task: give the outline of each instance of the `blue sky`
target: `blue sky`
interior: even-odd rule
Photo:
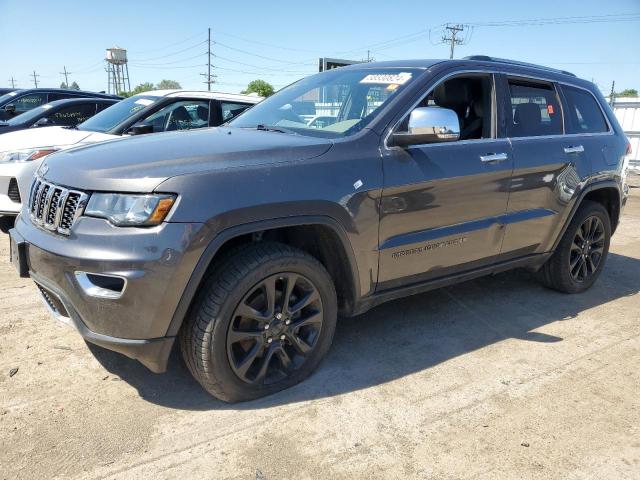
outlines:
[[[105,48],[116,45],[129,49],[131,86],[145,81],[156,82],[164,78],[178,80],[184,88],[205,89],[200,73],[206,72],[206,28],[212,27],[214,67],[218,83],[213,90],[239,92],[251,79],[262,78],[279,87],[317,71],[317,58],[323,56],[356,59],[366,58],[368,49],[376,60],[411,58],[447,58],[448,47],[438,43],[441,25],[448,22],[478,24],[468,30],[467,44],[456,48],[456,57],[474,54],[485,54],[543,64],[571,71],[584,78],[593,79],[607,94],[614,79],[617,90],[640,87],[640,21],[572,23],[516,26],[489,26],[482,23],[510,20],[597,16],[632,13],[640,14],[640,0],[581,1],[539,0],[535,2],[458,0],[446,2],[373,0],[265,1],[222,2],[218,1],[148,1],[0,0],[0,86],[8,85],[12,75],[20,88],[34,86],[30,75],[35,68],[41,86],[58,86],[63,79],[60,73],[65,65],[83,89],[100,90],[107,88],[103,62]]]

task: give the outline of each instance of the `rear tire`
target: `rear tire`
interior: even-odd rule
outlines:
[[[546,287],[566,293],[580,293],[590,288],[600,275],[604,267],[610,245],[611,231],[610,217],[606,209],[599,203],[586,200],[581,204],[560,241],[554,253],[539,271],[539,276],[542,282]]]
[[[275,393],[299,383],[314,371],[330,347],[335,329],[337,314],[336,292],[331,278],[321,263],[301,250],[280,243],[256,243],[233,252],[214,269],[202,286],[180,333],[180,341],[183,358],[193,377],[212,395],[226,402],[246,401]]]

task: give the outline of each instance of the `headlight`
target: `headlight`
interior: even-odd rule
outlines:
[[[32,161],[41,158],[57,151],[57,148],[43,148],[39,149],[27,149],[23,150],[11,151],[0,153],[0,163],[16,162],[21,162]]]
[[[176,199],[176,195],[166,194],[128,194],[106,193],[96,193],[91,195],[83,215],[108,219],[115,226],[152,226],[160,224],[168,214]]]

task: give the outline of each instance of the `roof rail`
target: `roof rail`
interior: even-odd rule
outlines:
[[[465,60],[486,61],[491,62],[495,62],[513,65],[536,68],[552,72],[560,73],[576,77],[576,75],[568,71],[539,65],[535,64],[512,60],[493,57],[488,56],[484,55],[473,55],[462,58]]]

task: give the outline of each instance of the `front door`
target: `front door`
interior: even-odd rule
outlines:
[[[381,200],[379,246],[380,252],[379,291],[470,270],[495,262],[500,252],[504,229],[502,221],[507,205],[513,161],[509,140],[497,137],[495,80],[491,74],[463,74],[446,80],[434,88],[417,106],[435,106],[452,109],[458,114],[461,126],[461,140],[454,142],[423,144],[404,148],[394,147],[383,150],[384,186]]]

